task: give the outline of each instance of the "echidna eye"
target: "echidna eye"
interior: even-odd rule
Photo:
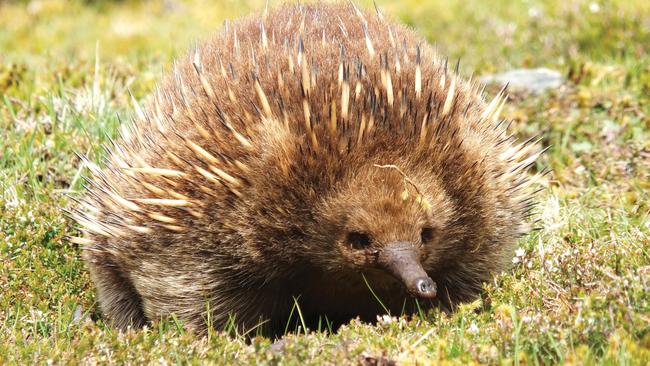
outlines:
[[[430,241],[433,237],[434,231],[433,229],[429,227],[426,227],[422,229],[421,234],[421,239],[422,243],[424,243]]]
[[[365,248],[369,246],[371,241],[369,236],[367,234],[360,232],[349,232],[347,236],[347,241],[352,247],[357,249],[361,249]]]

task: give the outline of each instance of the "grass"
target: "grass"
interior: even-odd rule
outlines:
[[[79,258],[80,249],[64,238],[76,230],[59,209],[73,204],[63,193],[82,190],[79,161],[74,152],[82,152],[99,161],[102,145],[130,115],[129,89],[140,99],[146,96],[174,57],[215,30],[222,20],[262,9],[264,1],[88,1],[36,0],[0,2],[0,311],[0,364],[157,363],[379,364],[394,361],[404,364],[553,364],[647,365],[650,355],[650,2],[617,0],[595,1],[557,0],[544,1],[470,0],[379,2],[384,11],[411,25],[452,59],[461,57],[462,73],[482,74],[511,68],[544,66],[560,70],[568,79],[563,87],[540,96],[514,96],[504,112],[519,137],[541,136],[545,145],[553,146],[541,162],[553,170],[536,212],[542,228],[521,240],[512,268],[485,285],[484,297],[451,315],[435,312],[407,318],[383,317],[376,326],[353,321],[334,334],[317,332],[289,334],[283,353],[270,353],[271,340],[257,337],[247,344],[241,336],[215,331],[204,339],[186,332],[175,319],[160,321],[144,331],[115,332],[102,321],[88,274]],[[369,8],[370,1],[358,1]]]

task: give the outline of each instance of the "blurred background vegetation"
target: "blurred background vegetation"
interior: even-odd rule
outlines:
[[[335,335],[316,334],[290,336],[285,354],[267,354],[271,340],[255,340],[251,343],[219,333],[200,340],[172,321],[160,322],[145,332],[116,333],[102,322],[88,275],[79,257],[80,249],[64,238],[77,232],[73,224],[65,219],[60,210],[75,204],[62,194],[83,191],[80,176],[83,166],[73,152],[85,153],[98,162],[102,155],[101,146],[131,114],[129,91],[142,100],[178,56],[216,32],[224,20],[263,10],[264,0],[121,0],[50,0],[0,1],[0,264],[0,364],[63,363],[160,363],[171,362],[258,363],[318,364],[326,362],[370,365],[400,360],[403,364],[488,363],[648,364],[650,360],[650,91],[650,0],[428,0],[376,1],[384,13],[408,24],[453,60],[461,58],[461,73],[480,75],[520,68],[546,67],[559,71],[565,80],[562,86],[540,95],[513,94],[503,114],[518,137],[542,136],[542,145],[553,146],[540,163],[554,170],[540,196],[537,216],[543,229],[522,239],[511,269],[486,286],[485,298],[450,315],[435,312],[422,319],[385,318],[376,326],[353,322]],[[372,0],[357,0],[358,5],[372,9]]]
[[[565,70],[575,64],[587,61],[596,62],[607,60],[636,60],[647,57],[650,46],[649,2],[617,0],[597,1],[530,0],[508,1],[454,0],[442,1],[403,0],[378,2],[384,12],[410,25],[452,59],[461,58],[464,69],[483,73],[515,67],[547,66]],[[168,65],[170,58],[218,29],[224,20],[254,12],[262,12],[264,0],[221,1],[199,0],[129,1],[33,0],[3,2],[0,11],[0,48],[4,62],[28,63],[34,67],[51,67],[63,60],[76,64],[94,61],[95,43],[99,43],[102,59],[125,67],[137,60],[138,82],[145,83],[160,71],[161,65]],[[372,0],[357,1],[367,8],[373,7]],[[139,63],[150,65],[145,69]]]

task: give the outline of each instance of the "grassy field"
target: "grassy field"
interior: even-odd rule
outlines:
[[[523,1],[498,0],[378,1],[384,12],[405,21],[453,59],[460,57],[463,73],[477,75],[519,67],[545,66],[559,70],[567,79],[564,86],[542,96],[513,96],[504,113],[513,122],[512,128],[521,138],[539,134],[544,144],[553,146],[540,163],[553,169],[536,211],[542,229],[522,239],[512,269],[494,278],[480,301],[465,305],[452,315],[434,312],[423,318],[383,318],[376,326],[353,321],[334,334],[317,333],[289,335],[283,353],[267,352],[272,340],[257,337],[250,344],[237,335],[214,331],[205,339],[186,332],[174,321],[163,321],[146,330],[119,333],[102,322],[88,274],[79,257],[81,249],[64,238],[76,230],[60,209],[74,203],[62,194],[81,191],[82,166],[74,152],[86,154],[96,161],[102,156],[101,145],[130,114],[128,90],[143,99],[171,64],[172,58],[217,29],[223,20],[263,9],[263,1],[92,1],[32,0],[0,3],[0,364],[115,364],[184,363],[357,364],[498,364],[577,364],[648,365],[650,358],[650,3],[646,0],[579,1],[575,0]],[[373,6],[371,1],[359,1],[365,7]]]

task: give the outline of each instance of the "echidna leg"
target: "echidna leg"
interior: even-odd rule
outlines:
[[[93,261],[88,261],[92,278],[97,288],[100,307],[104,315],[113,325],[119,329],[125,330],[129,326],[135,328],[139,328],[145,325],[148,321],[143,311],[141,297],[136,291],[132,283],[114,262],[103,259],[100,263]]]

